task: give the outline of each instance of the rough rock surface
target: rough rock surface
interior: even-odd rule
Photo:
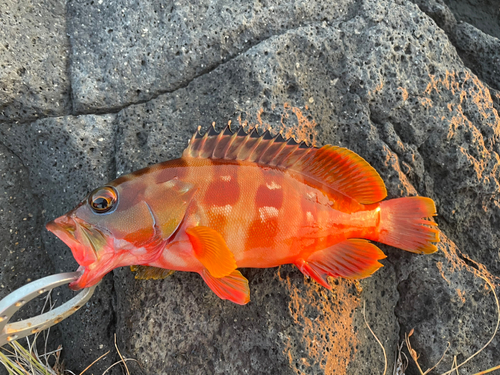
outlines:
[[[331,292],[304,278],[294,266],[262,270],[242,270],[250,283],[252,301],[245,308],[218,299],[196,274],[178,273],[163,281],[136,281],[128,269],[118,269],[106,277],[87,307],[58,326],[68,368],[78,373],[101,354],[114,348],[113,333],[124,356],[137,359],[140,366],[128,361],[132,373],[159,374],[198,373],[358,374],[383,372],[383,353],[368,329],[361,312],[366,305],[366,319],[385,347],[390,372],[394,363],[396,349],[412,329],[411,344],[424,371],[440,359],[449,341],[450,346],[436,371],[441,374],[451,368],[454,355],[461,364],[490,339],[496,324],[496,302],[486,280],[498,290],[500,283],[500,104],[498,17],[480,17],[498,10],[486,0],[468,12],[462,12],[466,0],[449,7],[442,0],[348,0],[332,2],[200,2],[189,7],[176,3],[119,1],[115,3],[72,1],[65,7],[51,2],[68,27],[71,50],[65,51],[63,40],[55,43],[68,63],[71,92],[52,90],[51,95],[63,95],[76,115],[33,121],[33,103],[15,102],[28,111],[7,112],[0,125],[2,190],[0,254],[6,261],[0,275],[8,291],[44,274],[71,270],[76,266],[68,249],[41,226],[76,205],[88,191],[124,173],[180,155],[193,131],[214,122],[220,130],[229,120],[234,125],[256,125],[304,138],[318,145],[333,143],[353,149],[371,163],[382,175],[391,198],[419,194],[435,199],[442,238],[438,253],[421,257],[382,245],[388,256],[381,271],[358,283],[337,279]],[[473,373],[499,364],[500,340],[497,336],[485,350],[462,366],[459,373]],[[56,80],[59,74],[39,68],[31,73],[39,80]],[[118,357],[115,353],[96,365],[93,373],[101,373]],[[1,17],[22,17],[22,10],[11,6]],[[35,82],[17,86],[18,92],[39,90]],[[21,36],[11,33],[12,44],[25,42]],[[406,374],[419,373],[412,359]],[[26,269],[21,276],[17,270],[25,256]],[[43,13],[39,23],[48,24]]]
[[[0,184],[1,188],[0,203],[0,244],[2,259],[2,263],[0,267],[0,292],[2,297],[30,281],[43,277],[53,270],[53,266],[47,254],[43,251],[39,228],[43,226],[43,222],[40,207],[33,205],[34,197],[29,178],[29,172],[18,157],[4,146],[0,144]],[[26,305],[26,309],[19,312],[24,318],[35,315],[43,306],[43,300]]]
[[[13,0],[1,0],[0,5],[0,123],[18,120],[31,120],[39,117],[58,116],[70,113],[70,80],[68,76],[67,69],[69,58],[69,46],[66,33],[66,9],[64,0],[21,1]]]
[[[75,110],[79,112],[104,111],[140,101],[144,101],[186,85],[194,77],[207,73],[219,65],[240,54],[259,42],[269,37],[306,24],[335,20],[348,20],[357,4],[350,0],[343,0],[332,2],[323,0],[290,2],[286,1],[258,2],[251,4],[244,0],[234,1],[216,1],[204,0],[193,3],[181,2],[127,0],[114,4],[104,1],[76,1],[68,3],[69,21],[69,31],[72,50],[70,69]]]

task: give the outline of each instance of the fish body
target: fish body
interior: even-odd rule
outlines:
[[[46,225],[71,248],[74,256],[84,272],[71,286],[75,289],[93,286],[108,272],[117,267],[131,265],[140,266],[143,279],[158,276],[162,269],[197,272],[219,297],[243,304],[249,301],[248,282],[236,268],[265,268],[294,263],[303,273],[329,288],[327,276],[344,277],[353,279],[367,277],[382,266],[378,261],[386,256],[370,240],[384,243],[417,253],[430,253],[436,250],[434,243],[439,241],[435,222],[423,219],[435,215],[434,203],[430,198],[414,197],[382,201],[386,195],[385,186],[379,175],[364,159],[347,149],[328,145],[318,149],[278,137],[240,131],[235,134],[228,128],[219,133],[212,129],[203,136],[196,132],[182,158],[154,165],[121,177],[94,191],[73,210]]]

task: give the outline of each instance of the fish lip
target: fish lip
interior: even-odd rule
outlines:
[[[74,217],[68,215],[64,215],[46,224],[46,229],[53,233],[68,246],[71,250],[74,258],[80,266],[88,266],[98,260],[97,252],[94,246],[88,237],[87,229],[82,224],[77,222]]]
[[[90,231],[87,224],[83,221],[76,217],[72,219],[86,239],[88,244],[92,250],[96,259],[98,259],[98,253],[93,242],[92,243]],[[96,229],[93,230],[96,230],[102,237],[103,233],[102,232]]]
[[[84,279],[85,273],[88,272],[86,267],[80,264],[79,258],[75,256],[76,249],[80,249],[82,245],[80,243],[68,228],[71,226],[76,229],[75,223],[71,218],[67,217],[61,217],[46,223],[46,229],[54,234],[70,248],[76,261],[79,263],[79,268],[76,270],[82,274],[74,281],[69,284],[69,287],[73,290],[78,290],[83,288],[82,283]]]
[[[92,271],[92,268],[88,267],[80,266],[76,272],[80,272],[82,274],[78,278],[69,284],[69,288],[74,291],[77,291],[86,288],[92,287],[100,282],[107,272],[102,272],[97,273]]]
[[[113,269],[115,268],[113,262],[113,257],[111,256],[105,257],[98,263],[97,261],[89,266],[80,266],[77,270],[77,272],[81,272],[81,275],[75,280],[69,284],[70,289],[76,291],[84,288],[88,288],[93,286],[99,283],[103,278],[107,274]]]
[[[74,290],[78,290],[96,285],[109,270],[97,266],[101,263],[107,264],[108,257],[106,256],[102,259],[99,257],[93,242],[89,237],[90,236],[89,229],[86,223],[70,215],[64,215],[46,224],[46,228],[64,242],[71,250],[74,258],[79,265],[77,272],[82,273],[77,279],[69,284],[70,289]],[[94,228],[99,234],[105,237],[105,233]]]
[[[46,229],[54,234],[68,246],[73,252],[73,248],[75,247],[81,246],[80,242],[76,238],[74,234],[73,234],[76,229],[76,225],[72,219],[68,217],[60,217],[46,224]],[[72,227],[72,230],[68,229],[68,227]],[[70,232],[73,231],[73,233]]]

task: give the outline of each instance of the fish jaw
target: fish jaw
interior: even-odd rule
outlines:
[[[96,249],[95,240],[90,239],[89,231],[84,228],[70,215],[64,215],[46,224],[46,228],[60,239],[71,249],[73,256],[79,265],[77,272],[82,272],[82,275],[68,286],[74,290],[90,287],[97,284],[106,274],[114,268],[113,256],[114,250],[107,244]]]
[[[69,284],[69,288],[75,291],[85,288],[91,287],[99,283],[106,274],[115,268],[112,264],[112,262],[108,262],[108,268],[101,262],[98,263],[96,262],[87,267],[81,266],[76,271],[82,273],[80,277],[76,280]]]
[[[160,256],[165,244],[158,231],[148,244],[138,247],[125,240],[118,240],[110,233],[106,229],[98,228],[71,214],[71,212],[46,224],[46,228],[53,233],[70,248],[75,259],[80,266],[77,271],[83,274],[68,286],[74,290],[95,286],[108,273],[114,269],[123,266],[146,264],[157,260]]]
[[[88,240],[86,242],[78,229],[78,225],[72,217],[68,215],[64,215],[46,224],[46,229],[53,233],[67,245],[71,250],[74,257],[78,264],[85,267],[97,261],[97,255]]]

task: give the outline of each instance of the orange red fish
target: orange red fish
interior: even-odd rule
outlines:
[[[139,278],[163,277],[170,270],[197,272],[218,297],[244,305],[250,300],[248,282],[237,268],[265,268],[294,263],[302,273],[329,289],[328,276],[358,279],[369,276],[383,265],[378,261],[386,256],[371,240],[416,253],[433,253],[439,240],[437,224],[427,219],[436,214],[434,202],[426,197],[408,197],[383,201],[387,194],[384,183],[377,172],[360,156],[345,148],[327,145],[320,148],[310,147],[281,136],[273,137],[267,132],[260,136],[255,129],[247,134],[243,129],[233,133],[229,127],[219,133],[212,128],[203,135],[197,132],[180,158],[151,166],[121,177],[91,192],[75,209],[47,224],[47,228],[69,246],[83,273],[81,277],[70,285],[74,289],[89,287],[99,282],[105,274],[120,266],[136,266]]]

